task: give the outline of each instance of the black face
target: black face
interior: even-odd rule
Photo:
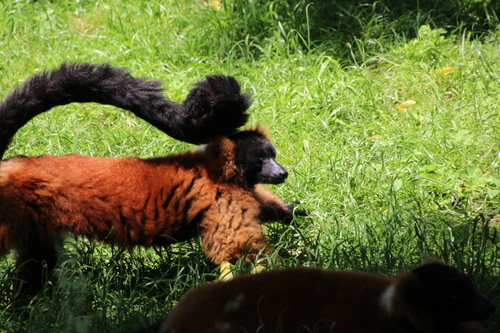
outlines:
[[[418,277],[424,288],[424,297],[425,305],[432,317],[444,327],[453,327],[462,322],[471,321],[478,321],[486,319],[495,312],[496,306],[474,288],[472,281],[466,276],[453,268],[439,263],[431,263],[412,270]]]
[[[236,143],[236,157],[235,162],[239,169],[243,171],[243,175],[249,186],[251,186],[259,183],[264,184],[280,184],[287,178],[288,174],[287,170],[276,161],[276,151],[274,147],[263,135],[256,131],[240,131],[228,137]]]

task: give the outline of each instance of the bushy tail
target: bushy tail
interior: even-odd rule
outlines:
[[[206,80],[196,84],[182,104],[166,100],[161,92],[161,81],[149,81],[145,78],[135,78],[122,69],[105,64],[98,65],[85,63],[79,64],[64,64],[57,69],[36,74],[30,78],[20,87],[11,92],[0,105],[0,159],[15,133],[30,120],[36,116],[56,106],[77,102],[94,102],[111,105],[130,111],[175,139],[196,144],[206,143],[216,136],[231,134],[247,122],[248,116],[246,112],[251,103],[249,97],[241,93],[239,83],[231,76],[208,76]]]

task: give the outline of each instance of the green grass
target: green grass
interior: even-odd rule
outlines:
[[[400,8],[391,1],[373,3],[358,1],[311,5],[306,1],[224,1],[221,11],[194,1],[35,1],[0,2],[0,98],[33,73],[69,61],[107,62],[130,69],[134,75],[163,80],[168,97],[180,102],[193,84],[209,74],[223,73],[235,76],[254,99],[250,122],[267,124],[278,151],[278,160],[291,172],[285,184],[270,187],[286,201],[299,200],[310,215],[291,227],[270,223],[266,230],[281,259],[271,267],[310,265],[339,269],[353,269],[389,275],[413,267],[432,255],[466,272],[493,301],[500,305],[500,172],[500,106],[500,58],[497,1],[451,1],[437,9],[432,2],[419,1],[421,8]],[[22,308],[14,308],[9,299],[10,275],[13,271],[13,255],[0,262],[0,331],[25,332],[129,332],[164,315],[186,291],[217,278],[217,268],[205,260],[200,246],[196,241],[164,249],[137,249],[132,253],[108,246],[69,238],[66,253],[51,292],[39,296]],[[159,156],[191,147],[173,140],[138,118],[110,107],[90,104],[60,107],[33,120],[19,131],[5,156],[78,153],[95,156]],[[500,315],[487,322],[492,331],[500,330]],[[241,273],[250,269],[237,264]]]

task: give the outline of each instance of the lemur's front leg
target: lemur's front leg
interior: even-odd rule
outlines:
[[[262,185],[259,184],[255,186],[254,192],[255,198],[260,202],[260,218],[262,222],[277,221],[287,224],[290,224],[295,216],[308,216],[305,210],[294,208],[301,202],[295,201],[287,205],[277,196]]]

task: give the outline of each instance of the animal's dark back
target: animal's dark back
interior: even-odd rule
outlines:
[[[257,331],[263,323],[266,332],[294,332],[302,325],[312,329],[316,326],[316,332],[328,332],[333,323],[338,331],[355,329],[368,332],[370,328],[380,327],[380,321],[385,319],[379,301],[381,294],[390,283],[389,279],[359,273],[327,271],[323,270],[303,268],[264,272],[257,275],[241,276],[231,281],[206,285],[189,293],[169,315],[162,329],[173,328],[181,332],[193,332],[199,329],[207,329],[207,332],[224,332],[224,330],[209,330],[215,324],[232,323],[231,327],[243,327],[250,332]],[[196,320],[189,320],[191,316],[201,316]],[[235,330],[235,332],[244,332],[245,330]]]

